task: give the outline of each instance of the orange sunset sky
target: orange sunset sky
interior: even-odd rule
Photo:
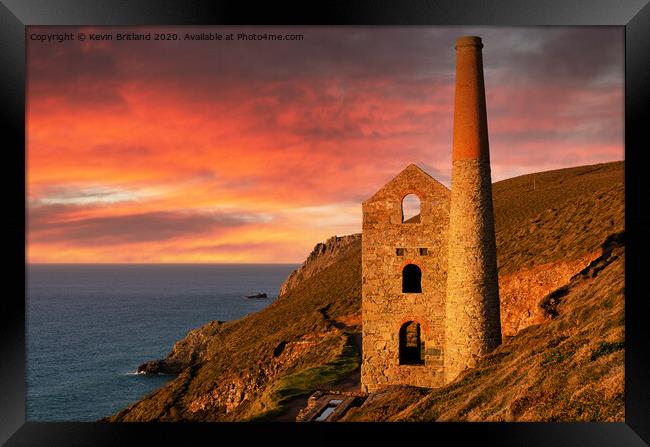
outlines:
[[[316,243],[331,236],[361,231],[361,203],[412,161],[446,185],[450,185],[455,49],[455,37],[469,34],[482,36],[493,181],[534,172],[624,159],[623,126],[624,33],[621,27],[527,28],[423,27],[359,27],[247,28],[236,27],[100,28],[28,27],[27,154],[28,262],[222,262],[301,263]],[[235,41],[31,42],[29,33],[80,32],[175,32],[180,34],[200,32],[271,32],[304,34],[303,41]]]

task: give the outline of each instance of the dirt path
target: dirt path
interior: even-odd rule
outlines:
[[[308,395],[305,397],[298,397],[285,402],[287,409],[284,413],[268,420],[275,422],[294,422],[299,412],[307,406]],[[341,391],[360,391],[360,368],[359,368],[344,376],[327,389]],[[360,360],[362,357],[362,338],[360,332],[348,332],[353,338],[354,343]],[[341,323],[337,321],[335,326],[342,330],[348,326],[338,327]],[[334,326],[334,321],[331,319],[332,323]]]
[[[307,406],[308,395],[307,397],[300,397],[292,399],[286,402],[285,405],[287,409],[284,413],[273,418],[269,418],[268,421],[275,422],[295,422],[297,416],[300,411]]]
[[[305,397],[298,397],[285,402],[287,409],[284,413],[268,420],[275,422],[294,422],[299,412],[307,406],[308,395]],[[328,388],[329,390],[344,391],[360,391],[360,369],[358,369],[345,376]]]
[[[360,391],[360,367],[355,370],[338,381],[328,389],[334,390],[343,391]],[[361,335],[358,331],[353,333],[348,333],[352,336],[359,359],[362,359],[362,342]]]

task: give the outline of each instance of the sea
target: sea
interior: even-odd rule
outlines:
[[[175,343],[193,329],[214,320],[229,321],[263,309],[276,299],[281,282],[299,265],[286,264],[32,264],[27,266],[26,318],[27,354],[27,389],[26,416],[28,421],[94,421],[113,414],[150,393],[174,377],[169,375],[146,376],[136,374],[137,366],[144,362],[165,357]],[[268,299],[248,299],[244,297],[259,292],[267,293]]]

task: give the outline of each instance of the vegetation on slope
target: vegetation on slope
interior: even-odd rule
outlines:
[[[349,420],[623,420],[623,247],[623,162],[619,162],[532,174],[493,184],[500,280],[523,269],[540,268],[553,274],[552,263],[589,256],[587,270],[536,300],[527,300],[514,309],[514,317],[523,319],[526,313],[540,312],[547,322],[523,330],[448,387],[435,390],[393,387],[372,396],[359,410],[348,415]],[[358,335],[361,291],[360,245],[358,241],[345,248],[334,263],[301,282],[263,311],[232,322],[207,325],[194,331],[190,338],[198,342],[180,341],[172,359],[182,361],[182,373],[160,389],[108,419],[114,421],[175,420],[251,420],[269,418],[283,412],[288,401],[339,380],[359,366],[359,353],[352,349],[351,336]],[[198,355],[192,352],[193,343],[200,347]]]
[[[618,162],[556,170],[526,175],[498,182],[493,185],[493,194],[499,275],[503,276],[519,270],[559,260],[575,260],[587,254],[599,251],[601,246],[609,235],[623,231],[624,225],[624,166],[622,161]]]
[[[264,406],[268,409],[264,412],[255,414],[250,420],[265,420],[283,414],[287,409],[285,405],[293,399],[310,395],[316,388],[325,388],[333,385],[343,377],[351,373],[360,367],[360,359],[351,334],[346,334],[341,340],[341,349],[338,356],[330,362],[302,370],[297,371],[292,374],[280,377],[261,397],[259,401],[268,403]]]

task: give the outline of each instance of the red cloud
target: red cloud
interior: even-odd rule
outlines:
[[[27,152],[30,211],[29,260],[75,261],[127,259],[107,248],[117,243],[138,248],[142,260],[224,260],[229,248],[237,261],[300,261],[317,240],[335,233],[359,231],[358,209],[353,206],[368,197],[405,166],[415,161],[448,185],[453,107],[453,39],[461,30],[426,28],[377,30],[348,28],[344,29],[305,29],[305,44],[234,43],[231,47],[202,44],[116,43],[46,46],[30,41],[28,57]],[[559,45],[566,36],[575,41],[622,41],[621,33],[614,30],[515,30],[485,30],[486,80],[493,179],[565,166],[584,165],[623,158],[622,46],[602,43],[599,57]],[[134,199],[91,204],[44,218],[42,205],[58,189],[98,187],[133,192]],[[232,227],[205,217],[206,209],[249,216],[267,215],[267,222],[247,221]],[[298,209],[329,209],[336,219],[302,217]],[[537,43],[528,50],[509,46],[518,32]],[[259,250],[241,250],[241,243],[250,243]],[[143,190],[158,192],[147,197],[136,193]],[[188,210],[186,218],[179,218],[176,210]],[[221,247],[218,253],[200,247]]]

